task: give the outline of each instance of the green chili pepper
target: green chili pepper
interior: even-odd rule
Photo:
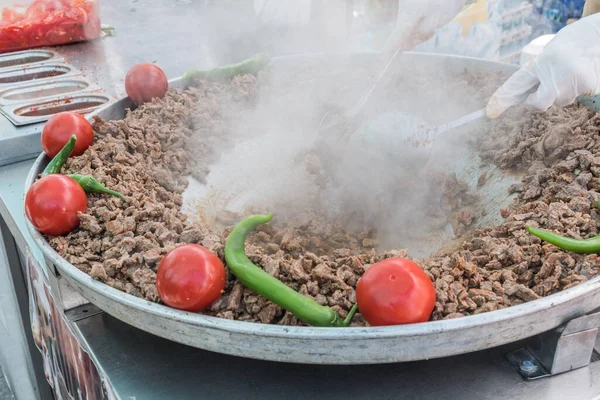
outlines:
[[[579,240],[558,235],[554,233],[537,229],[530,227],[526,227],[527,231],[533,235],[564,250],[582,254],[591,254],[600,252],[600,236],[597,236],[583,240]]]
[[[125,201],[125,197],[120,193],[116,191],[111,190],[105,187],[105,186],[92,176],[88,175],[71,174],[67,175],[67,176],[73,179],[83,188],[85,192],[90,193],[102,193],[116,196]]]
[[[581,254],[592,254],[600,252],[600,235],[592,237],[587,239],[581,240],[561,236],[551,232],[537,229],[527,226],[526,230],[533,235],[564,250],[570,251]],[[596,204],[599,211],[600,209],[600,198]]]
[[[214,81],[219,80],[225,80],[233,78],[234,76],[246,74],[255,74],[263,68],[270,62],[271,58],[268,54],[261,53],[238,63],[206,70],[198,69],[193,69],[185,73],[182,78],[185,82],[189,82],[197,80],[210,80]]]
[[[245,253],[245,241],[250,232],[255,228],[270,221],[273,217],[272,213],[268,215],[257,215],[251,216],[240,222],[229,235],[224,250],[226,262],[230,270],[244,285],[293,314],[302,321],[316,327],[348,327],[357,309],[357,305],[353,306],[343,321],[333,309],[319,304],[311,298],[300,294],[252,263]]]
[[[61,150],[50,162],[47,166],[42,173],[42,177],[52,174],[56,174],[60,173],[61,168],[70,156],[75,146],[76,142],[76,135],[72,135],[69,140]]]

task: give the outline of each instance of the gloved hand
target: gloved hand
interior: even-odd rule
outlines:
[[[494,119],[499,116],[507,109],[527,97],[524,104],[540,110],[545,110],[552,106],[562,107],[573,103],[579,95],[594,95],[600,93],[600,13],[582,19],[560,30],[537,57],[529,62],[506,81],[493,95],[487,104],[487,116]],[[528,97],[527,93],[535,89]],[[536,85],[540,86],[535,90]]]
[[[392,52],[400,48],[403,51],[410,50],[434,36],[435,30],[448,24],[461,10],[465,4],[467,0],[398,0],[398,13],[396,25],[385,46],[383,51]]]

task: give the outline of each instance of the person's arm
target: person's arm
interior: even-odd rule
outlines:
[[[583,11],[582,17],[584,18],[586,17],[600,12],[600,0],[586,0]]]
[[[410,50],[432,37],[437,29],[446,25],[455,18],[465,5],[466,0],[398,0],[398,12],[396,25],[385,46],[383,51],[394,51],[399,48],[403,50]]]
[[[552,40],[537,57],[529,62],[507,80],[493,95],[487,105],[487,113],[489,118],[495,118],[501,115],[505,110],[525,99],[525,104],[539,110],[545,110],[552,106],[562,107],[573,103],[578,96],[600,94],[600,14],[596,14],[580,20],[561,29]],[[533,94],[527,94],[533,90]]]

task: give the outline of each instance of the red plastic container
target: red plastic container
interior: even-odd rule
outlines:
[[[101,31],[101,26],[97,0],[30,0],[28,4],[17,3],[11,6],[3,8],[0,17],[0,53],[38,47],[58,45],[88,40],[98,37]]]

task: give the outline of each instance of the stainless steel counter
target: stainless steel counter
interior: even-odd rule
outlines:
[[[61,299],[74,326],[82,335],[102,371],[108,376],[118,396],[123,399],[282,399],[335,399],[339,398],[408,399],[587,399],[600,398],[600,363],[595,362],[584,368],[550,378],[525,382],[503,357],[518,344],[457,357],[413,363],[354,367],[282,364],[236,358],[194,349],[162,339],[127,325],[99,311],[72,292],[59,281]],[[253,54],[258,50],[256,38],[267,33],[257,30],[250,8],[239,13],[238,19],[225,24],[218,18],[222,7],[207,7],[204,1],[130,0],[126,1],[102,0],[102,22],[114,26],[117,36],[57,49],[76,67],[84,71],[88,80],[104,88],[113,96],[123,95],[123,78],[129,67],[139,61],[156,61],[171,78],[180,75],[191,65],[203,67],[225,63]],[[13,142],[29,146],[30,151],[23,155],[27,160],[0,168],[0,226],[2,230],[0,245],[0,268],[14,290],[1,287],[3,295],[0,325],[22,323],[0,338],[0,348],[17,345],[21,351],[3,352],[0,361],[6,362],[12,359],[11,370],[4,368],[17,395],[24,399],[47,398],[50,393],[40,370],[40,359],[31,343],[30,327],[27,321],[27,297],[22,295],[24,286],[22,262],[17,254],[29,248],[36,259],[43,261],[41,253],[35,248],[25,227],[22,210],[23,182],[34,160],[29,157],[39,151],[39,126]],[[10,127],[0,118],[0,139],[11,134]],[[281,45],[273,41],[271,50],[280,54]],[[286,51],[313,50],[299,45]],[[239,9],[253,2],[234,2]]]
[[[332,366],[311,366],[265,362],[231,357],[190,348],[170,342],[131,327],[105,314],[100,314],[77,323],[122,398],[149,399],[330,399],[454,399],[473,400],[496,399],[574,399],[590,399],[600,396],[600,363],[547,380],[525,382],[504,359],[504,354],[511,346],[446,359],[400,364],[346,367]]]

